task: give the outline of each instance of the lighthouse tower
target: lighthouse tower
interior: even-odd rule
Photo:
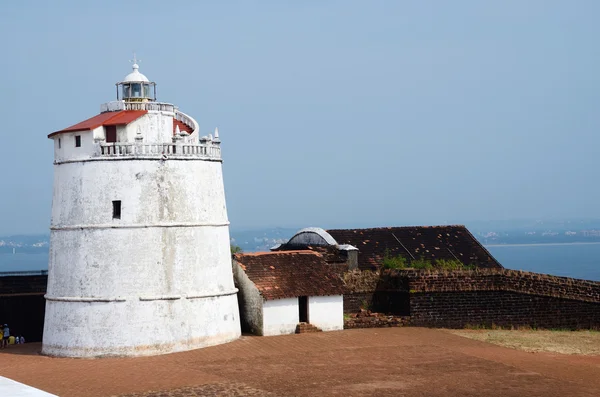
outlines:
[[[101,114],[49,135],[54,142],[54,177],[48,281],[42,353],[55,356],[82,357],[152,355],[192,349],[232,341],[240,336],[237,300],[232,274],[229,232],[222,174],[220,138],[217,134],[200,137],[197,122],[172,104],[156,101],[156,84],[145,77],[134,59],[133,71],[117,84],[117,100],[101,105]]]

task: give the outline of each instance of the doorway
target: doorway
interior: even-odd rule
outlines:
[[[116,126],[105,126],[106,136],[106,142],[109,143],[113,143],[117,142],[117,135]]]
[[[306,296],[302,296],[298,298],[299,300],[299,322],[302,322],[309,323],[308,310],[308,297]]]

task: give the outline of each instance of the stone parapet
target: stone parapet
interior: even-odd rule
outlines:
[[[397,316],[411,316],[410,325],[459,328],[467,326],[534,327],[547,328],[594,329],[600,328],[600,282],[560,277],[543,274],[503,269],[477,269],[465,271],[429,271],[407,270],[361,271],[348,272],[342,275],[345,287],[344,300],[344,313],[353,315],[360,310],[371,310]],[[382,326],[380,318],[376,320],[352,320],[347,327]]]
[[[600,282],[528,272],[505,269],[478,269],[474,270],[454,271],[385,270],[381,271],[358,271],[348,272],[342,275],[347,293],[365,293],[377,291],[398,291],[414,293],[421,292],[495,291],[504,291],[592,302],[600,302]]]
[[[136,157],[163,159],[185,157],[191,157],[221,160],[221,149],[219,144],[210,141],[202,144],[178,143],[133,143],[129,142],[103,143],[99,143],[99,156],[103,158],[125,157],[138,158]]]

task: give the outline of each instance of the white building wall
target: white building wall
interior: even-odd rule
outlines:
[[[89,130],[61,133],[53,137],[54,141],[54,158],[57,162],[89,159],[97,156],[101,152],[98,143],[106,140],[105,127],[101,126],[93,130]],[[138,132],[141,132],[145,143],[172,143],[173,135],[173,113],[168,112],[151,111],[129,124],[116,127],[118,142],[128,142],[133,143]],[[81,136],[81,147],[75,147],[75,136]]]
[[[104,159],[100,160],[55,164],[47,301],[42,350],[44,354],[78,357],[117,355],[149,355],[190,349],[226,342],[240,337],[240,328],[237,299],[232,277],[229,233],[221,166],[220,162],[195,159],[143,160]],[[121,219],[112,219],[112,200],[121,200]],[[60,134],[69,136],[75,149],[73,134]]]
[[[263,305],[263,336],[269,336],[287,334],[291,334],[295,332],[296,327],[299,322],[299,311],[298,298],[289,298],[287,299],[282,299],[265,301]]]
[[[308,311],[309,323],[319,328],[324,331],[342,330],[344,325],[343,312],[343,297],[341,294],[336,296],[312,296],[308,298]]]
[[[94,142],[94,135],[104,128],[100,127],[92,131],[90,130],[57,134],[54,138],[54,145],[55,161],[76,160],[88,159],[94,156],[97,150],[97,146]],[[76,136],[81,136],[81,147],[76,147]]]
[[[118,140],[121,142],[135,142],[135,137],[139,129],[142,134],[146,143],[165,143],[172,142],[173,134],[173,113],[168,112],[150,111],[148,113],[129,124],[122,131],[118,131]]]

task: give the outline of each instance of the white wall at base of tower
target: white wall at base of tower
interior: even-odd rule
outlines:
[[[74,357],[126,356],[139,356],[161,354],[194,349],[227,342],[237,339],[240,335],[239,321],[237,307],[236,292],[218,297],[142,301],[134,298],[123,302],[89,302],[47,301],[42,353],[48,355]]]
[[[152,355],[192,349],[231,341],[241,336],[237,300],[232,274],[229,232],[220,162],[195,159],[171,160],[106,159],[98,161],[62,163],[55,165],[55,172],[46,310],[43,341],[43,354],[76,357]],[[113,201],[120,201],[120,217],[114,218]]]

